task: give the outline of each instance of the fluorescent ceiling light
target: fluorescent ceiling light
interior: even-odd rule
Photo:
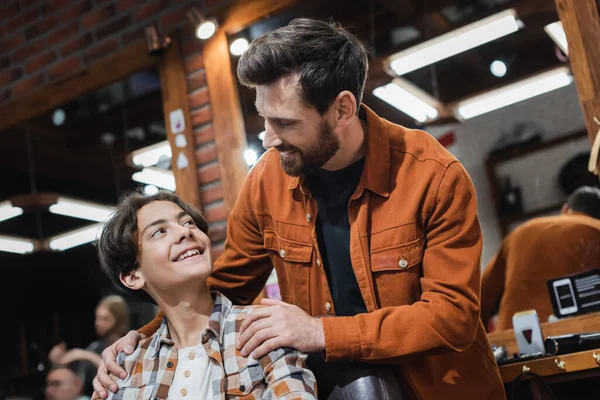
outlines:
[[[56,204],[50,206],[49,211],[55,214],[63,215],[98,222],[106,221],[114,209],[111,207],[63,197],[59,197]]]
[[[560,67],[494,90],[475,96],[457,103],[456,110],[456,114],[463,119],[469,119],[486,113],[551,91],[568,85],[573,81],[568,67]]]
[[[384,86],[379,87],[373,90],[373,94],[377,97],[393,106],[421,123],[428,121],[435,120],[439,114],[439,110],[443,106],[437,100],[427,93],[404,79],[396,78],[390,83]]]
[[[175,191],[176,187],[174,175],[173,175],[172,171],[165,170],[153,167],[142,168],[142,171],[134,173],[132,176],[132,180],[149,185],[153,185],[158,187],[172,191]]]
[[[35,243],[31,240],[8,236],[0,235],[0,251],[14,253],[19,254],[23,254],[32,253],[35,247]]]
[[[552,23],[545,26],[544,29],[546,32],[560,49],[562,50],[564,54],[568,55],[568,45],[567,40],[563,26],[561,20],[556,22]]]
[[[159,162],[160,158],[164,156],[168,157],[172,157],[171,149],[170,145],[168,141],[165,141],[158,143],[132,152],[132,160],[133,164],[143,167],[149,167],[155,165]]]
[[[461,53],[515,32],[519,29],[520,23],[516,16],[516,10],[509,9],[430,40],[395,54],[390,59],[390,68],[399,76]]]
[[[53,237],[49,239],[49,246],[51,250],[62,251],[97,240],[99,234],[104,223],[98,223],[62,234]]]
[[[23,209],[19,207],[14,207],[10,201],[2,201],[4,202],[0,202],[0,221],[2,221],[10,219],[20,215],[23,214]]]

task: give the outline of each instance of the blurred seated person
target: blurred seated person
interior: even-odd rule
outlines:
[[[100,396],[114,399],[155,398],[184,399],[240,398],[257,399],[316,399],[316,384],[314,376],[305,366],[306,355],[290,348],[279,348],[258,359],[242,355],[236,347],[241,323],[256,306],[238,307],[218,292],[210,292],[206,282],[212,271],[211,249],[207,222],[198,210],[178,198],[174,193],[163,191],[150,197],[134,192],[123,197],[113,215],[106,223],[98,243],[98,252],[102,269],[111,280],[125,289],[156,302],[164,314],[162,324],[152,336],[140,340],[136,349],[131,355],[120,353],[117,359],[127,373],[126,377],[117,380],[117,386],[110,387],[113,393],[97,392]]]
[[[51,368],[46,377],[45,394],[45,400],[88,400],[91,398],[82,394],[83,383],[77,374],[75,369],[70,365],[56,365]]]
[[[584,272],[593,269],[600,268],[600,189],[585,186],[579,188],[571,194],[562,208],[560,215],[530,219],[506,236],[498,252],[484,270],[482,278],[481,299],[481,317],[485,324],[497,313],[498,317],[495,329],[499,330],[512,329],[512,318],[515,313],[535,308],[541,323],[547,321],[549,316],[553,314],[552,305],[547,287],[548,280]]]
[[[78,373],[84,384],[83,392],[89,394],[93,392],[92,382],[101,361],[101,354],[104,349],[112,344],[118,339],[128,332],[130,315],[127,303],[121,296],[116,295],[112,295],[104,298],[100,301],[95,311],[95,329],[99,339],[91,343],[85,349],[75,348],[67,351],[66,344],[62,342],[52,348],[49,354],[49,360],[53,365],[60,364],[70,364],[76,361],[79,366]]]

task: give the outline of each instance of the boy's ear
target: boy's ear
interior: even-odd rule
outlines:
[[[120,275],[120,280],[123,285],[128,288],[134,290],[138,290],[142,289],[145,283],[145,280],[141,271],[138,269],[129,273]]]

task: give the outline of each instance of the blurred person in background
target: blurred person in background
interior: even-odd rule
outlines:
[[[76,371],[71,365],[56,365],[47,374],[45,389],[45,400],[89,400],[89,397],[82,395],[83,383]]]
[[[62,342],[53,347],[49,354],[49,360],[54,365],[61,365],[70,364],[76,362],[79,366],[78,373],[80,378],[83,382],[83,393],[91,394],[93,391],[92,381],[101,362],[101,354],[104,349],[112,344],[129,330],[130,312],[126,301],[120,295],[111,295],[102,299],[99,303],[95,311],[95,329],[99,339],[94,341],[84,349],[78,348],[67,350],[66,344]]]
[[[517,228],[505,238],[498,252],[484,270],[482,278],[481,299],[481,317],[484,323],[497,314],[498,318],[494,326],[487,329],[498,330],[512,329],[512,318],[515,313],[526,310],[535,309],[541,322],[545,322],[553,312],[551,301],[547,286],[548,280],[585,272],[592,269],[600,268],[600,189],[593,187],[583,186],[572,193],[563,206],[560,215],[535,218],[528,221]]]

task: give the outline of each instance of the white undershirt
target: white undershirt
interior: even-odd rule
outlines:
[[[172,384],[169,390],[168,396],[168,400],[211,399],[213,394],[212,389],[210,371],[210,360],[202,344],[178,350],[178,361],[177,366]]]

